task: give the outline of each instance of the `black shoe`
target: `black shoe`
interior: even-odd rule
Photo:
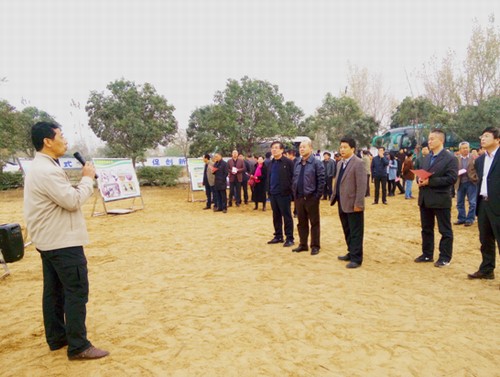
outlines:
[[[338,258],[338,260],[346,261],[350,261],[351,259],[350,255],[348,254],[345,255],[336,257]]]
[[[311,255],[315,255],[319,254],[320,250],[320,248],[318,247],[312,247],[311,254]]]
[[[361,267],[361,264],[359,264],[355,262],[352,261],[350,262],[346,265],[346,268],[352,269]]]
[[[377,205],[379,203],[377,202],[373,202],[372,205]]]
[[[227,209],[223,209],[222,211],[223,213],[227,213]]]
[[[468,221],[466,222],[465,222],[464,226],[467,227],[469,227],[473,225],[473,222]]]
[[[300,245],[296,248],[292,249],[292,252],[299,252],[308,251],[308,247],[306,246],[305,246],[298,244]]]
[[[476,272],[472,274],[468,274],[468,278],[471,279],[493,279],[495,278],[494,273],[493,271],[489,273],[483,273],[479,271]]]
[[[227,206],[230,207],[232,207],[232,202],[229,202]]]
[[[433,262],[434,262],[433,258],[424,256],[425,255],[421,255],[415,259],[414,262],[418,263]]]
[[[439,260],[433,264],[435,265],[433,266],[440,268],[444,267],[449,266],[451,262],[449,261],[443,260]]]
[[[385,201],[385,202],[382,203],[385,205],[389,204]]]
[[[211,209],[211,207],[204,207],[203,210],[207,210]]]
[[[462,221],[457,221],[452,224],[454,225],[463,225],[466,223]]]
[[[294,241],[288,240],[283,244],[283,247],[290,247],[294,245]]]
[[[271,244],[283,243],[283,239],[281,238],[275,238],[277,237],[274,238],[266,243]]]

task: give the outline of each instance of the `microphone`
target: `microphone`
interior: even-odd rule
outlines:
[[[82,155],[78,152],[76,152],[72,155],[83,165],[81,166],[84,166],[86,162]],[[96,175],[95,173],[95,179],[99,178],[98,177],[97,173]]]

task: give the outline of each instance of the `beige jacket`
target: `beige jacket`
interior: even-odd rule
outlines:
[[[81,207],[90,197],[93,193],[93,179],[84,176],[76,188],[72,186],[65,172],[52,158],[45,154],[37,152],[25,178],[24,191],[24,215],[28,232],[37,249],[44,251],[88,244],[89,240],[85,222]]]

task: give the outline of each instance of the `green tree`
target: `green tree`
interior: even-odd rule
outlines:
[[[451,125],[451,129],[463,140],[476,141],[484,128],[491,126],[500,127],[500,96],[495,96],[482,101],[476,106],[471,105],[460,108]]]
[[[107,88],[111,94],[107,94],[92,91],[85,108],[89,117],[89,125],[96,135],[107,143],[112,156],[119,157],[128,157],[132,159],[134,166],[137,158],[143,155],[148,148],[155,148],[158,144],[165,145],[171,140],[177,129],[177,121],[173,115],[174,107],[168,104],[166,99],[157,93],[154,87],[148,83],[138,86],[133,82],[122,79],[109,83]]]
[[[31,138],[31,129],[34,124],[40,121],[52,122],[56,122],[52,116],[46,112],[35,107],[31,106],[32,107],[27,107],[22,110],[19,115],[19,127],[18,132],[20,133],[18,137],[19,141],[17,147],[18,151],[22,151],[24,153],[29,157],[34,157],[35,153]]]
[[[423,97],[412,98],[407,96],[397,107],[395,112],[391,118],[391,128],[396,128],[416,124],[426,124],[431,126],[435,126],[439,125],[444,126],[450,122],[452,116],[441,108],[433,104],[430,99]]]
[[[0,175],[4,165],[8,158],[12,156],[16,151],[19,144],[19,137],[20,133],[18,132],[19,126],[19,114],[14,107],[10,105],[7,101],[2,100],[0,103]]]
[[[380,126],[380,123],[376,121],[373,117],[369,116],[363,116],[362,118],[354,122],[350,128],[347,132],[356,140],[359,148],[369,148],[372,140],[374,136],[377,132]]]
[[[369,142],[378,129],[378,124],[372,117],[368,117],[363,113],[356,100],[347,96],[335,97],[330,93],[327,93],[321,106],[316,110],[316,114],[312,119],[308,118],[308,122],[315,133],[315,140],[322,140],[321,148],[333,149],[338,147],[340,139],[345,135],[349,135],[356,139],[358,145],[369,145]],[[373,127],[377,125],[375,129]]]
[[[292,102],[285,102],[276,85],[260,80],[254,80],[245,76],[239,81],[232,79],[228,80],[226,87],[223,91],[216,92],[213,104],[196,109],[191,115],[188,127],[187,134],[191,141],[190,154],[195,155],[217,150],[224,154],[229,153],[234,148],[246,152],[254,151],[259,144],[269,140],[269,138],[295,136],[304,113]]]

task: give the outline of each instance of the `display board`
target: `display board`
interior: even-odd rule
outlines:
[[[188,172],[190,180],[191,188],[192,191],[203,191],[204,189],[203,183],[203,179],[205,164],[202,158],[188,158],[187,162]]]
[[[93,158],[92,160],[98,176],[97,181],[98,187],[104,202],[106,202],[141,196],[140,192],[140,188],[136,173],[131,159],[109,158]]]

